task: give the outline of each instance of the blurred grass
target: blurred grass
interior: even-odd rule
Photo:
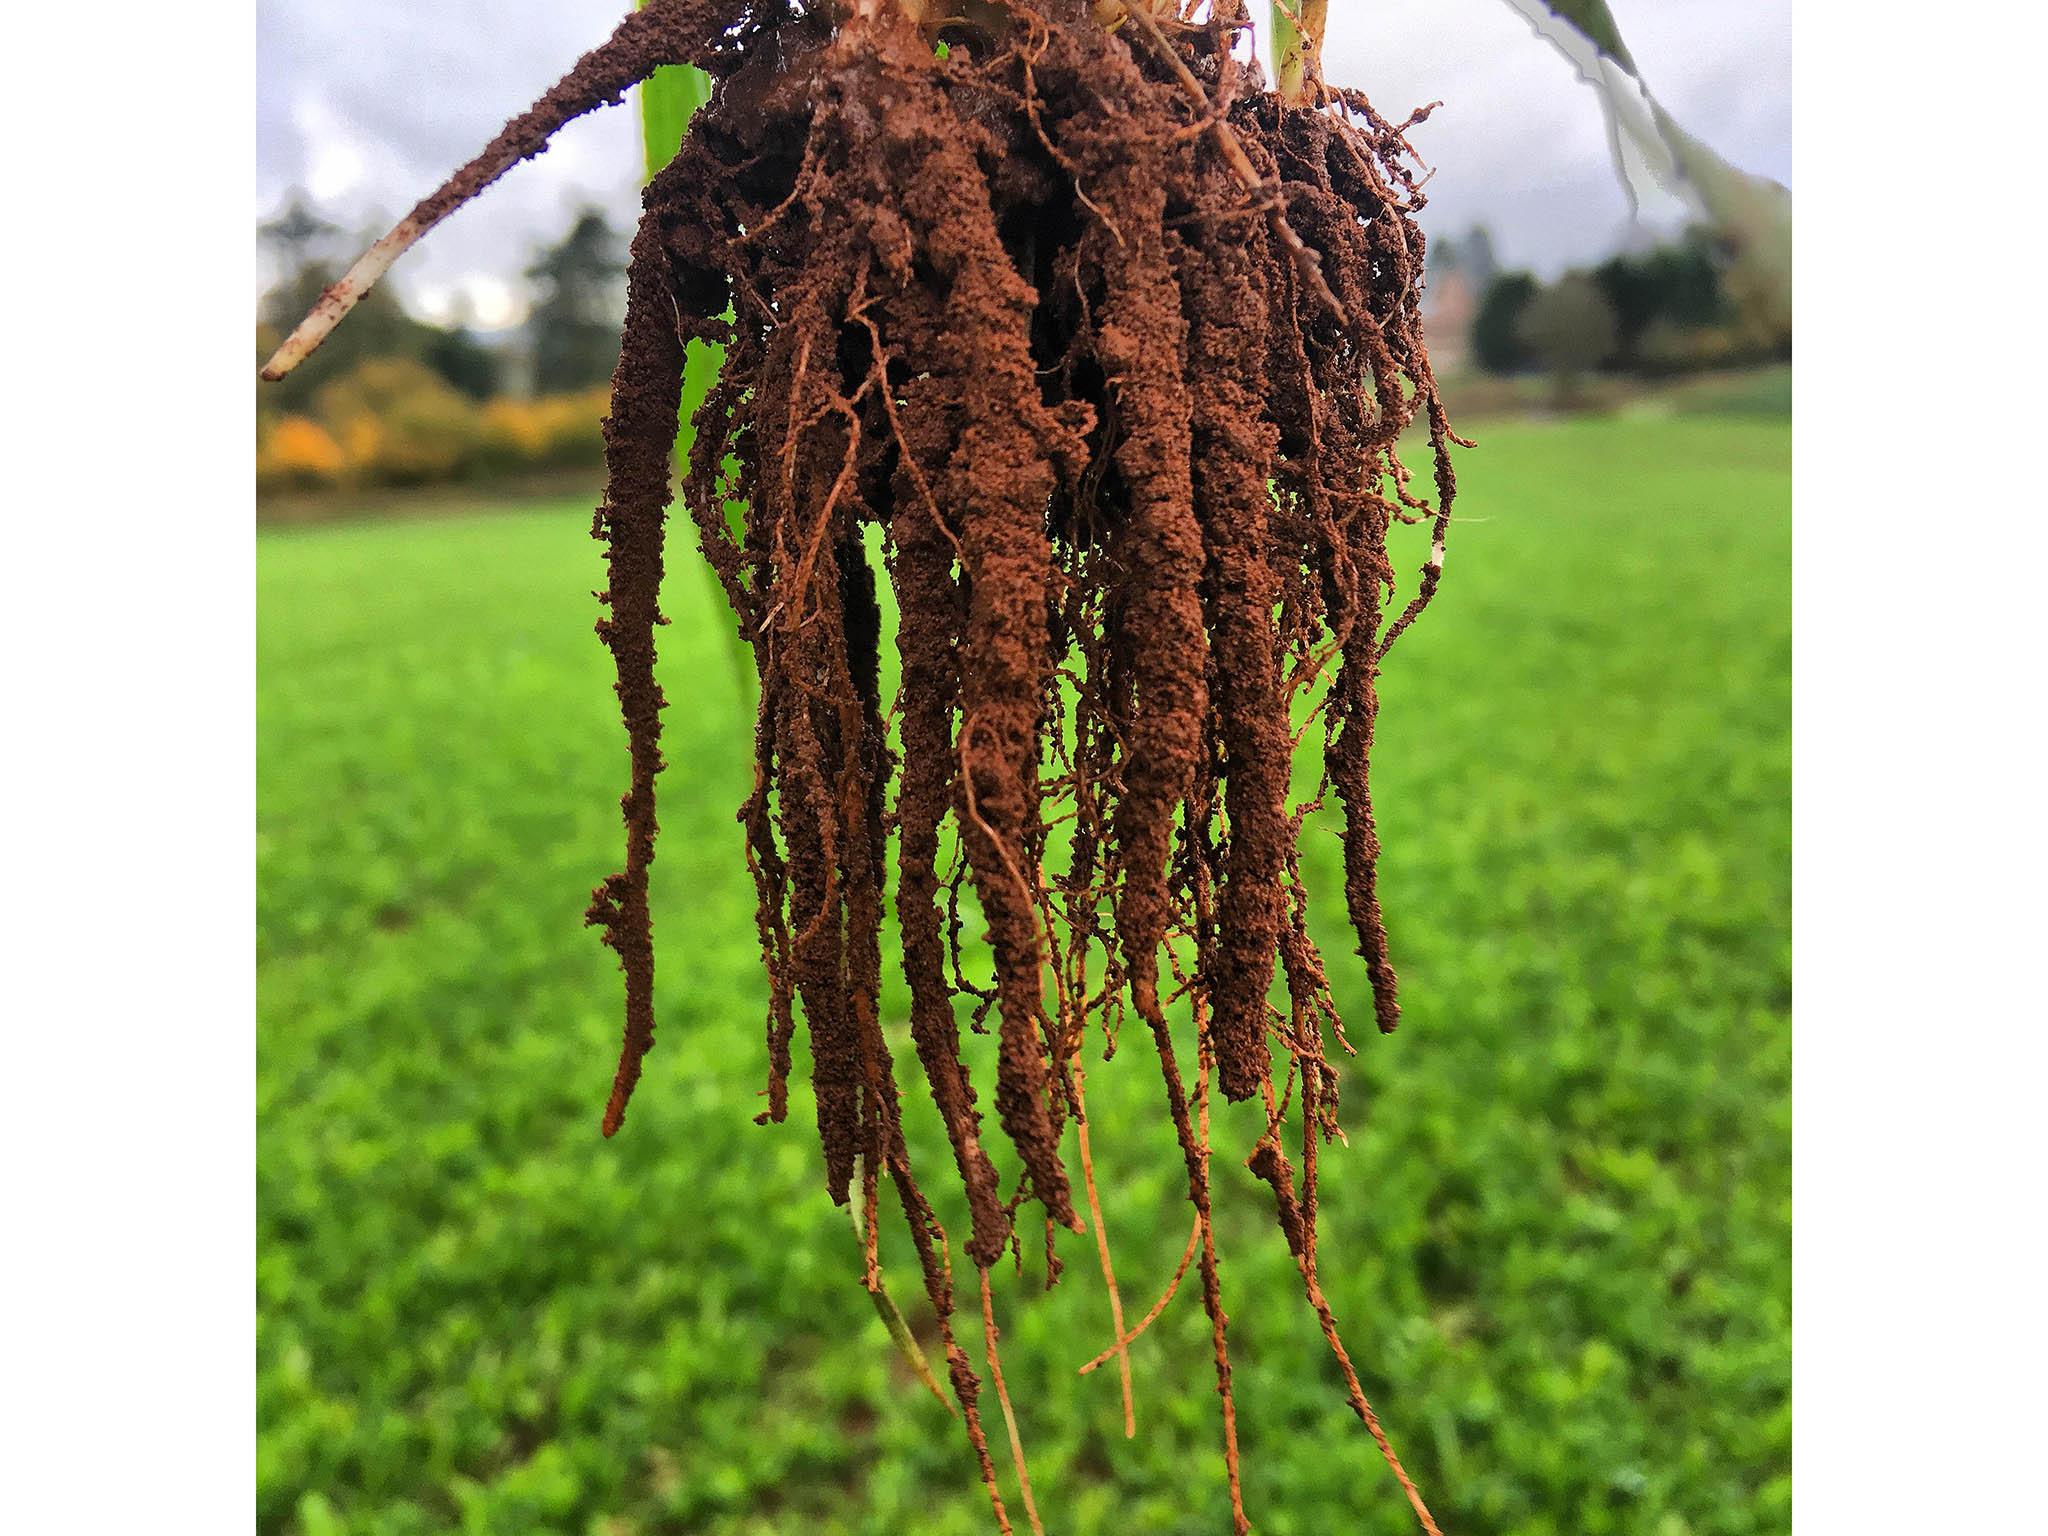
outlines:
[[[607,1144],[595,1132],[617,1039],[617,976],[580,919],[590,885],[613,867],[625,753],[604,654],[590,632],[601,569],[581,502],[481,518],[264,533],[259,539],[259,1529],[268,1532],[982,1532],[991,1526],[956,1424],[910,1381],[859,1286],[851,1232],[825,1200],[805,1090],[782,1128],[756,1128],[762,992],[734,809],[749,782],[739,694],[707,583],[673,578],[661,663],[671,700],[656,882],[661,1038],[624,1134]],[[1789,1528],[1789,433],[1782,419],[1677,416],[1488,426],[1461,465],[1464,511],[1439,604],[1390,657],[1377,761],[1386,897],[1408,1015],[1391,1039],[1361,1027],[1344,1103],[1351,1144],[1326,1160],[1324,1278],[1377,1407],[1448,1532],[1756,1534]],[[1064,1284],[1043,1295],[1040,1259],[999,1280],[1006,1367],[1051,1531],[1212,1533],[1227,1527],[1205,1327],[1192,1283],[1134,1351],[1140,1434],[1122,1440],[1114,1371],[1075,1377],[1109,1327],[1088,1240],[1070,1239]],[[1220,1221],[1250,1505],[1261,1533],[1405,1532],[1412,1517],[1343,1399],[1260,1189],[1236,1161],[1255,1131],[1236,1110],[1217,1115]],[[1186,1240],[1185,1204],[1149,1048],[1137,1037],[1089,1078],[1097,1156],[1127,1307],[1148,1306]],[[1308,857],[1324,947],[1349,1018],[1370,1017],[1341,923],[1340,852],[1325,829]],[[965,1230],[934,1116],[914,1092],[913,1144],[950,1226]],[[926,1316],[898,1227],[884,1237],[906,1311]]]

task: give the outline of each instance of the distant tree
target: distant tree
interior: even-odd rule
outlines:
[[[1721,279],[1732,324],[1740,345],[1752,354],[1789,360],[1793,343],[1793,322],[1790,287],[1784,253],[1752,245],[1734,245]]]
[[[560,242],[541,251],[525,273],[535,286],[537,296],[530,318],[535,388],[542,392],[571,391],[608,381],[617,362],[624,301],[624,264],[618,237],[601,211],[586,207]]]
[[[1590,274],[1613,312],[1617,334],[1617,363],[1631,368],[1640,362],[1641,341],[1654,325],[1668,333],[1702,328],[1724,321],[1729,306],[1723,291],[1721,258],[1707,232],[1693,229],[1680,244],[1661,247],[1641,256],[1616,256],[1604,262]]]
[[[1500,275],[1499,262],[1490,232],[1485,225],[1475,225],[1461,238],[1442,238],[1431,243],[1428,249],[1429,264],[1444,272],[1457,271],[1470,284],[1472,292],[1483,295]]]
[[[1521,340],[1552,375],[1560,402],[1568,401],[1575,395],[1579,379],[1613,354],[1617,338],[1615,314],[1592,277],[1582,272],[1572,272],[1539,291],[1523,310],[1517,330]]]
[[[294,191],[280,213],[257,226],[258,242],[280,274],[278,279],[259,301],[259,319],[275,328],[287,329],[295,323],[339,270],[344,230],[315,211],[302,192]]]
[[[1530,354],[1520,335],[1521,316],[1539,289],[1535,278],[1525,271],[1501,273],[1486,289],[1473,321],[1471,337],[1473,353],[1481,368],[1499,375],[1521,371],[1531,365]]]
[[[500,392],[501,384],[499,359],[490,348],[483,345],[467,326],[458,325],[435,331],[427,343],[423,360],[451,386],[472,400],[483,401]]]

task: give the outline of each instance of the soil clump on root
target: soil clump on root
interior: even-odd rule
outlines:
[[[575,117],[667,63],[696,63],[716,82],[675,160],[646,187],[607,441],[608,486],[594,524],[611,564],[600,636],[613,653],[631,752],[624,869],[598,886],[589,913],[626,973],[625,1043],[602,1129],[616,1132],[656,1031],[649,889],[663,700],[653,669],[684,345],[721,344],[724,368],[697,414],[680,494],[756,664],[755,783],[740,812],[768,981],[766,1122],[785,1118],[797,1020],[807,1030],[826,1193],[864,1207],[865,1283],[880,1289],[874,1213],[886,1178],[905,1213],[965,1424],[1000,1527],[1010,1529],[979,1407],[981,1381],[956,1337],[948,1243],[912,1172],[880,1001],[885,903],[895,901],[913,1044],[967,1196],[991,1372],[1000,1389],[987,1271],[1019,1243],[1023,1204],[1040,1206],[1051,1274],[1055,1228],[1085,1230],[1061,1145],[1072,1120],[1087,1146],[1081,1066],[1094,1027],[1106,1058],[1131,1011],[1150,1035],[1195,1217],[1189,1248],[1211,1324],[1234,1526],[1250,1529],[1241,1499],[1222,1278],[1213,1228],[1208,1092],[1264,1103],[1268,1121],[1246,1164],[1263,1181],[1356,1409],[1429,1531],[1436,1528],[1363,1397],[1316,1275],[1319,1150],[1336,1134],[1341,1026],[1308,924],[1297,841],[1332,789],[1342,818],[1347,906],[1383,1032],[1398,1020],[1369,780],[1381,660],[1435,593],[1454,488],[1447,423],[1422,343],[1420,197],[1404,133],[1351,91],[1286,104],[1264,89],[1239,11],[1224,3],[1186,15],[1038,0],[923,17],[868,4],[847,17],[770,0],[656,0],[412,214],[322,303],[327,327],[404,246]],[[1429,561],[1401,608],[1386,536],[1397,521],[1432,524]],[[1289,802],[1296,748],[1311,730],[1322,735],[1322,779],[1305,802]],[[1430,495],[1415,489],[1394,445],[1419,420],[1434,458]],[[883,580],[895,595],[900,686],[882,697]],[[1185,999],[1195,1018],[1192,1094],[1168,1013]],[[993,1025],[993,1082],[974,1083],[962,1044]],[[986,1096],[1017,1163],[1009,1191],[987,1146]],[[963,900],[984,924],[991,965],[980,984]]]

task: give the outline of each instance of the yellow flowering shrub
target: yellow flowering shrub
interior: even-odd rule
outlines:
[[[289,415],[276,422],[260,441],[257,456],[257,480],[261,489],[308,489],[337,484],[348,470],[348,458],[339,442],[319,423],[305,416]]]
[[[608,389],[599,389],[525,399],[501,398],[489,402],[482,411],[482,453],[489,468],[499,471],[523,468],[570,467],[600,463],[603,455],[602,422],[608,408]]]
[[[474,465],[484,435],[478,408],[422,363],[399,359],[372,359],[322,388],[316,397],[316,409],[341,444],[351,469],[365,482],[398,485],[420,484],[459,478]]]

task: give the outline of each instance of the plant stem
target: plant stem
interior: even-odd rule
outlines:
[[[1328,15],[1328,0],[1272,0],[1274,55],[1280,60],[1277,92],[1288,105],[1299,106],[1307,104],[1312,83],[1320,86],[1322,50]]]

